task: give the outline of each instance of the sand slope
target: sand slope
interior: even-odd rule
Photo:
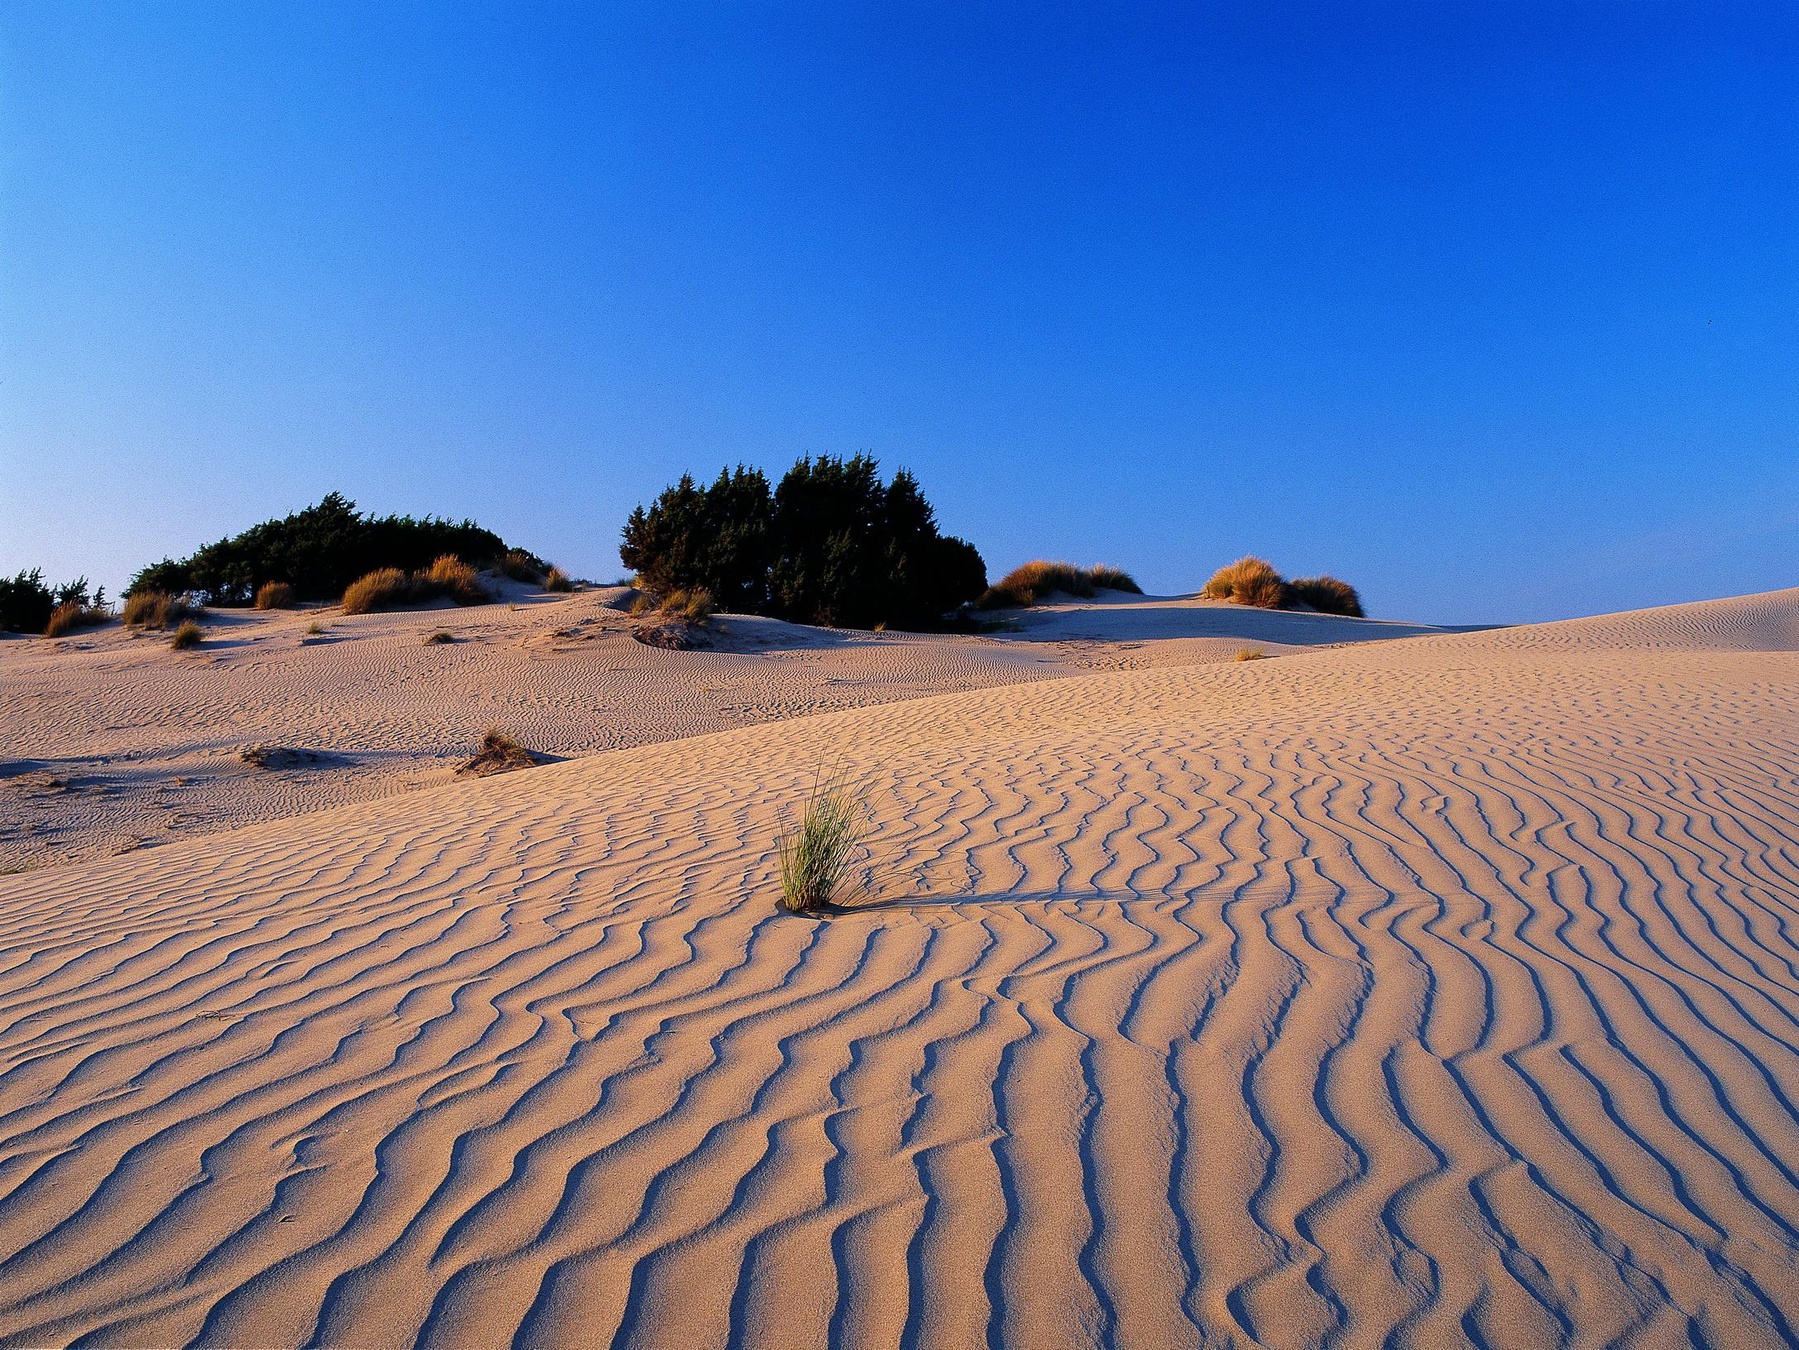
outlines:
[[[1597,620],[1319,652],[1274,661],[1119,672],[934,697],[639,747],[0,882],[0,1343],[437,1346],[1776,1345],[1792,1342],[1799,1276],[1799,591]],[[874,905],[819,921],[773,913],[770,881],[776,808],[835,757],[872,783]]]
[[[171,652],[164,633],[129,633],[116,624],[61,640],[0,639],[0,872],[103,856],[445,782],[493,723],[539,752],[567,757],[906,698],[1112,669],[1230,658],[1245,645],[1273,654],[1320,643],[1373,640],[1433,631],[1419,626],[1277,613],[1179,600],[1145,600],[1121,606],[1069,601],[1024,615],[1016,631],[995,637],[832,631],[740,615],[719,619],[707,650],[666,651],[633,640],[634,622],[614,607],[616,590],[556,596],[499,581],[512,603],[345,616],[332,609],[292,613],[213,610],[204,646],[188,653]],[[238,754],[254,744],[304,751],[297,763],[277,771],[247,767]],[[426,644],[440,630],[456,641]]]

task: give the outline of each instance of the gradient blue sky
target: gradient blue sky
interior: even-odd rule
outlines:
[[[978,543],[993,573],[1038,554],[1125,565],[1153,592],[1196,588],[1219,562],[1253,550],[1293,574],[1327,569],[1358,583],[1375,614],[1440,621],[1523,621],[1799,584],[1799,11],[1789,4],[1518,3],[930,6],[872,4],[7,5],[0,28],[0,563],[106,580],[342,489],[367,508],[471,516],[583,575],[612,577],[623,516],[681,471],[864,450],[917,472],[945,527]]]

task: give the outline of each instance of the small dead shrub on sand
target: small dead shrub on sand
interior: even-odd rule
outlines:
[[[456,637],[447,630],[435,630],[424,638],[424,645],[452,644],[457,641]]]
[[[1254,607],[1271,609],[1283,607],[1288,598],[1286,585],[1278,572],[1265,560],[1251,556],[1247,556],[1217,570],[1202,591],[1203,598],[1223,600]]]
[[[1358,593],[1350,584],[1332,576],[1324,576],[1296,579],[1289,587],[1293,599],[1321,613],[1360,618],[1365,617]]]
[[[314,620],[307,625],[304,633],[308,636],[319,636],[325,634],[327,630],[325,626],[318,620]]]
[[[777,840],[777,861],[782,890],[780,906],[794,913],[816,912],[837,902],[844,890],[844,885],[861,851],[863,834],[871,814],[865,796],[841,773],[816,776],[798,821]]]
[[[98,626],[107,622],[113,617],[110,608],[70,601],[57,606],[52,612],[44,630],[44,636],[51,638],[57,638],[79,629]]]
[[[484,734],[476,755],[457,770],[458,775],[481,777],[537,766],[541,761],[538,756],[496,727],[490,727]]]
[[[121,617],[127,626],[162,629],[201,612],[186,595],[175,595],[159,590],[138,590],[126,596]]]
[[[295,608],[297,601],[295,591],[290,584],[280,581],[270,581],[265,583],[257,590],[254,600],[254,608],[258,610],[283,610]]]
[[[1141,588],[1126,572],[1104,565],[1084,569],[1068,563],[1039,559],[1021,565],[992,586],[976,602],[977,608],[986,609],[1028,606],[1057,591],[1079,598],[1091,598],[1097,589],[1109,589],[1141,594]]]
[[[544,579],[543,586],[546,591],[557,593],[567,593],[574,591],[574,584],[569,575],[558,566],[551,566]]]
[[[1238,662],[1260,660],[1265,658],[1266,654],[1258,649],[1238,649],[1233,659]]]
[[[198,646],[203,641],[204,633],[200,625],[190,619],[181,623],[170,639],[170,646],[176,650],[188,650]]]

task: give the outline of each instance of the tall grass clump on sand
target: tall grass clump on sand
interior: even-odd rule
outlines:
[[[704,624],[716,610],[713,594],[707,589],[702,587],[688,590],[675,590],[662,599],[658,608],[661,614],[692,624]]]
[[[778,868],[782,889],[780,908],[795,913],[815,912],[833,904],[844,891],[844,884],[860,852],[863,830],[870,813],[865,798],[842,773],[815,776],[812,789],[798,822],[777,841]]]
[[[485,601],[490,597],[479,582],[476,569],[456,556],[447,554],[438,557],[422,574],[415,574],[415,588],[433,595],[444,595],[461,605],[474,605]]]
[[[1358,593],[1350,584],[1332,576],[1324,576],[1297,579],[1289,584],[1289,591],[1294,599],[1321,613],[1360,618],[1365,617]]]
[[[544,573],[539,560],[533,555],[523,549],[513,549],[495,561],[495,568],[511,580],[528,584],[536,584],[543,579]]]
[[[133,590],[126,598],[122,612],[123,621],[128,627],[164,629],[199,612],[198,608],[184,595],[172,595],[160,589]]]
[[[376,609],[401,603],[410,598],[409,580],[405,572],[397,568],[382,568],[364,575],[348,587],[342,596],[342,610],[347,615],[364,614]]]
[[[170,640],[170,646],[176,650],[187,650],[198,646],[205,635],[200,625],[190,619],[181,623]]]
[[[573,582],[569,575],[558,566],[551,565],[543,581],[543,586],[546,591],[554,593],[565,593],[572,592],[574,588]]]
[[[281,581],[270,581],[265,583],[257,590],[254,600],[254,608],[261,610],[293,609],[297,602],[294,588],[288,583]]]
[[[71,600],[58,605],[52,612],[45,626],[44,635],[50,638],[57,638],[79,629],[98,626],[107,622],[114,616],[108,606]]]
[[[1141,594],[1141,588],[1127,572],[1101,564],[1086,569],[1067,563],[1038,559],[1024,564],[1009,573],[980,596],[976,603],[978,608],[989,609],[1030,606],[1051,593],[1060,592],[1079,598],[1091,598],[1099,588]]]
[[[366,574],[350,585],[343,594],[342,609],[345,614],[363,614],[377,609],[424,603],[446,596],[461,605],[480,604],[491,598],[479,582],[476,569],[453,555],[442,555],[427,568],[409,575],[397,568],[383,568]]]
[[[1223,600],[1254,607],[1271,609],[1285,607],[1288,597],[1286,584],[1274,567],[1264,559],[1247,556],[1218,569],[1208,581],[1202,592],[1203,598]]]

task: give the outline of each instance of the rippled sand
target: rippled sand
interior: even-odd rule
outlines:
[[[526,1346],[1788,1345],[1799,1298],[1799,590],[1569,623],[1305,652],[1276,660],[1124,670],[917,698],[617,750],[496,779],[415,790],[0,883],[0,1344]],[[819,920],[773,909],[777,817],[825,762],[841,762],[871,789],[870,898]]]

